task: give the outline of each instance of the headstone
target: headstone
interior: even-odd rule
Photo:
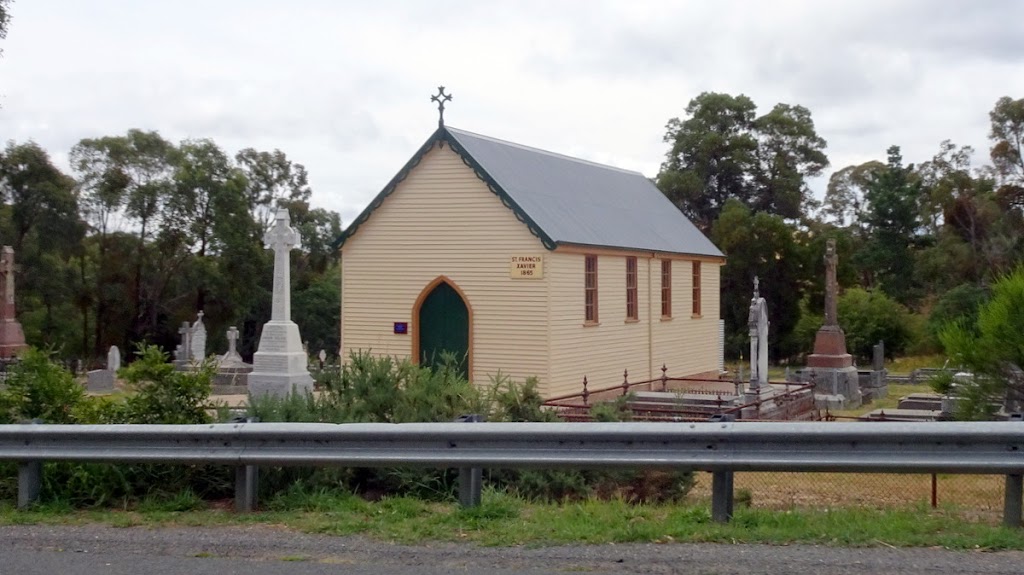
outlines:
[[[755,275],[754,282],[754,290],[748,314],[748,322],[750,341],[750,367],[751,371],[750,388],[755,390],[768,385],[768,332],[769,324],[767,313],[766,300],[759,294],[759,280]]]
[[[283,396],[290,393],[312,392],[313,380],[307,368],[307,356],[304,350],[298,327],[290,318],[290,251],[300,245],[301,238],[296,230],[291,227],[287,210],[279,207],[276,212],[274,226],[264,236],[265,246],[274,251],[274,275],[272,297],[272,319],[264,324],[257,351],[254,355],[254,368],[248,379],[249,393],[254,396],[267,395]]]
[[[881,371],[885,369],[884,362],[884,342],[880,341],[873,346],[873,356],[872,369],[875,371]]]
[[[228,341],[229,347],[227,352],[221,359],[221,363],[242,363],[242,358],[237,351],[237,343],[239,332],[235,326],[231,326],[226,333],[226,337]]]
[[[807,357],[808,374],[815,374],[816,392],[823,395],[843,395],[845,399],[844,409],[858,408],[862,403],[862,398],[857,371],[853,364],[853,357],[846,351],[845,334],[839,324],[837,311],[838,287],[836,271],[838,260],[834,239],[828,239],[826,246],[826,253],[824,257],[826,272],[825,312],[823,325],[816,334],[813,353]],[[834,403],[833,399],[821,398],[820,404],[826,405]]]
[[[326,354],[325,350],[321,349],[318,354],[318,357],[321,370],[322,369],[326,360],[327,355]]]
[[[240,389],[248,386],[248,376],[253,370],[253,365],[244,362],[237,350],[237,342],[239,335],[239,330],[232,325],[226,333],[228,344],[228,352],[218,358],[217,367],[217,372],[214,376],[214,394],[226,394],[245,393],[248,391]]]
[[[0,250],[0,292],[3,298],[0,308],[0,359],[8,359],[16,356],[27,347],[22,327],[16,318],[15,299],[15,274],[17,267],[14,262],[14,249],[10,246],[3,246]]]
[[[87,390],[90,392],[99,392],[112,391],[114,388],[115,372],[109,369],[91,370],[87,375]]]
[[[197,319],[191,327],[190,334],[190,355],[189,359],[198,362],[202,362],[206,357],[206,351],[207,333],[203,319],[204,312],[200,310],[197,315]]]
[[[116,345],[110,347],[108,351],[106,369],[116,373],[120,369],[121,363],[121,357],[119,349]]]
[[[183,321],[178,331],[180,340],[174,351],[174,357],[173,364],[176,370],[180,371],[189,369],[191,356],[191,327],[187,321]]]

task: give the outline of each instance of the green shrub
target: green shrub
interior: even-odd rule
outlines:
[[[215,366],[209,359],[198,365],[196,371],[176,371],[173,365],[168,362],[169,356],[156,346],[141,343],[136,351],[137,359],[128,366],[120,370],[120,375],[125,379],[133,393],[127,400],[127,418],[130,423],[188,424],[207,423],[210,419],[207,410]]]
[[[15,423],[39,418],[45,423],[76,423],[75,413],[77,407],[85,398],[84,390],[71,373],[51,360],[51,354],[30,347],[9,370],[3,389],[0,389],[0,423]]]
[[[939,333],[939,337],[953,364],[971,372],[973,376],[957,378],[956,393],[960,397],[958,417],[970,419],[985,419],[991,417],[994,408],[1002,404],[1017,411],[1024,406],[1024,377],[1020,374],[1024,366],[1024,265],[993,283],[991,298],[979,307],[975,322],[963,318],[946,325]]]
[[[490,405],[490,421],[529,422],[554,421],[556,418],[553,412],[542,408],[543,400],[539,392],[539,382],[536,377],[529,377],[522,384],[518,384],[508,376],[500,373],[490,378],[491,384],[489,391],[488,401]]]
[[[961,321],[968,326],[974,326],[977,321],[979,307],[989,299],[989,290],[975,284],[962,284],[944,293],[935,303],[928,320],[928,330],[936,336],[948,325],[954,322]]]
[[[870,361],[873,354],[873,346],[880,341],[884,341],[886,356],[890,358],[903,352],[912,342],[912,332],[910,328],[910,312],[903,306],[880,291],[869,291],[859,288],[849,288],[840,295],[837,304],[839,323],[845,333],[847,351],[862,361]],[[799,348],[809,351],[813,348],[814,336],[823,323],[823,316],[809,311],[805,303],[802,307],[802,314],[793,333]]]

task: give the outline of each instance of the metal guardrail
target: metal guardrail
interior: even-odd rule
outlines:
[[[732,516],[732,474],[737,471],[765,471],[1006,474],[1004,524],[1021,525],[1024,464],[1024,426],[1019,422],[838,423],[817,422],[712,422],[700,423],[626,422],[622,423],[474,423],[356,424],[250,423],[199,425],[53,425],[31,424],[0,426],[0,460],[19,462],[19,505],[26,506],[37,498],[42,461],[64,461],[123,463],[204,463],[236,466],[236,507],[246,511],[255,505],[257,466],[351,466],[370,467],[415,466],[470,470],[482,468],[661,468],[714,472],[712,505],[713,517],[724,522]],[[473,503],[472,495],[460,494],[461,501]]]

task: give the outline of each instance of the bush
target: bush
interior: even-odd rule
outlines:
[[[77,423],[76,408],[83,402],[85,395],[81,385],[76,382],[72,374],[51,360],[51,354],[30,347],[13,366],[9,369],[4,387],[0,392],[0,423],[16,423],[39,418],[45,423]]]
[[[928,327],[930,332],[936,336],[948,325],[954,322],[961,321],[966,325],[971,326],[976,325],[979,308],[989,299],[989,292],[983,287],[973,284],[963,284],[948,291],[937,300],[928,319]]]
[[[191,424],[208,423],[210,418],[207,412],[212,380],[215,370],[213,362],[209,359],[200,364],[195,371],[176,371],[173,365],[168,362],[169,356],[154,345],[140,344],[136,350],[137,359],[127,367],[121,369],[120,373],[134,393],[127,400],[126,416],[129,423]]]
[[[968,378],[958,378],[956,392],[961,398],[958,416],[969,419],[985,419],[991,417],[994,408],[1002,404],[1010,410],[1019,411],[1024,405],[1024,340],[1024,265],[993,283],[991,299],[979,307],[976,320],[962,319],[946,325],[939,333],[939,338],[954,364],[970,371],[974,375]]]
[[[884,341],[886,356],[890,358],[904,351],[912,342],[912,333],[910,327],[910,312],[900,304],[879,291],[867,291],[860,288],[849,288],[842,293],[837,302],[837,307],[839,322],[846,336],[846,345],[848,353],[863,361],[870,361],[873,353],[873,346],[880,341]],[[823,317],[809,312],[804,304],[801,317],[793,333],[802,348],[811,351],[816,331],[822,326]]]

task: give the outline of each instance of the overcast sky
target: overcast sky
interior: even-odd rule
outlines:
[[[338,211],[346,226],[436,128],[437,112],[429,97],[441,83],[455,96],[445,112],[449,126],[655,175],[668,147],[662,140],[667,119],[684,115],[688,101],[705,90],[749,95],[763,113],[779,101],[809,107],[835,170],[871,159],[884,160],[887,146],[900,144],[908,162],[930,159],[943,139],[976,146],[976,164],[988,160],[988,113],[999,96],[1024,97],[1024,2],[1001,0],[893,2],[889,1],[712,1],[434,0],[430,1],[234,0],[15,0],[0,69],[0,140],[38,141],[65,167],[67,152],[81,138],[123,134],[130,128],[156,130],[169,139],[211,138],[232,154],[244,147],[282,151],[309,170],[314,205]],[[820,194],[825,179],[812,185]]]

